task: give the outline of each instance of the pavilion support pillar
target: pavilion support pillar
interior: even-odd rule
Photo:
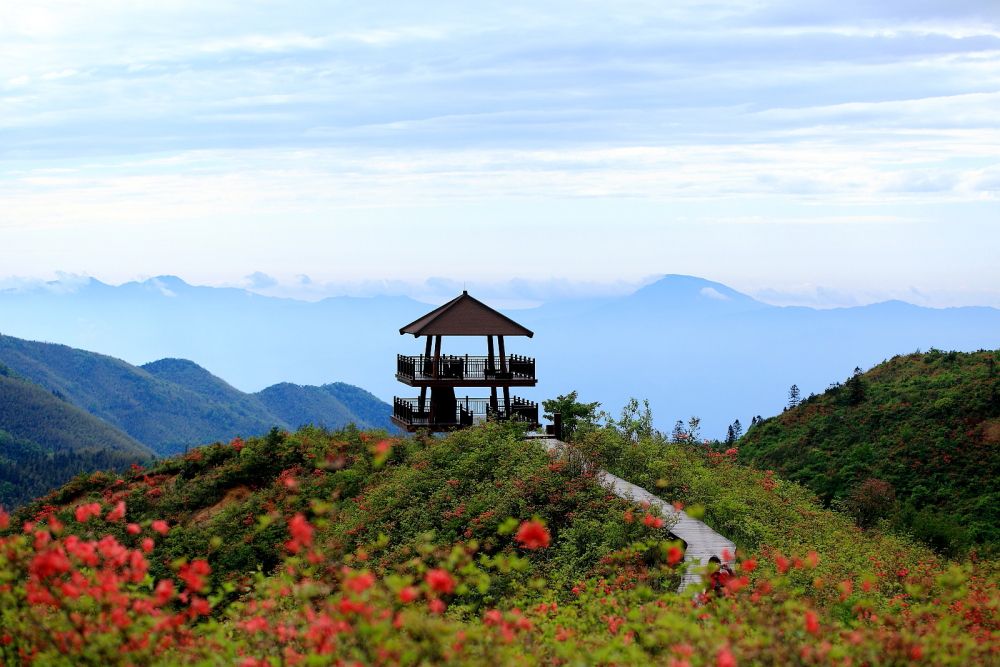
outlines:
[[[426,400],[427,388],[425,384],[420,390],[420,394],[418,402],[418,412],[422,413],[426,412]]]
[[[492,335],[487,336],[488,347],[487,366],[487,370],[491,373],[496,370],[495,359],[493,337]]]
[[[497,389],[496,385],[491,387],[490,407],[492,411],[495,416],[499,417],[499,409],[498,402]]]
[[[505,353],[504,338],[503,334],[497,336],[498,341],[500,366],[500,370],[503,374],[507,372],[507,365]]]
[[[435,347],[432,367],[433,371],[432,374],[435,379],[439,378],[442,337],[443,336],[439,335],[435,337]]]
[[[511,410],[510,393],[510,387],[505,385],[503,388],[504,405],[505,415],[507,419],[510,419],[512,414]]]
[[[422,361],[421,372],[424,375],[428,375],[432,374],[431,357],[432,336],[428,335],[426,338],[424,357]]]

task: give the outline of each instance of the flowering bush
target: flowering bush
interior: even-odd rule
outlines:
[[[81,495],[43,499],[9,517],[0,511],[0,662],[4,664],[210,664],[251,666],[313,664],[663,664],[674,665],[811,664],[994,664],[998,661],[997,580],[991,564],[950,564],[902,542],[895,554],[844,574],[855,558],[840,551],[875,552],[886,544],[848,531],[831,540],[842,525],[793,497],[762,488],[757,479],[727,474],[725,483],[755,494],[760,514],[810,511],[823,530],[757,543],[718,590],[675,592],[684,569],[682,545],[672,542],[647,510],[616,499],[590,477],[557,464],[514,429],[490,426],[439,439],[388,440],[351,431],[328,433],[311,429],[244,441],[243,447],[215,446],[120,477],[104,476]],[[656,478],[697,479],[702,465],[676,457],[676,469],[655,468]],[[681,500],[713,506],[697,492],[700,481]]]

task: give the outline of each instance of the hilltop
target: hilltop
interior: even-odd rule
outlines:
[[[119,430],[69,403],[51,392],[13,373],[9,368],[0,363],[0,507],[18,506],[64,483],[77,474],[106,469],[122,469],[131,464],[148,462],[153,455],[149,449]]]
[[[0,579],[15,583],[0,595],[0,620],[12,639],[0,652],[35,651],[40,659],[113,663],[296,664],[305,659],[383,664],[549,664],[556,663],[733,665],[841,660],[926,664],[988,664],[995,655],[997,583],[994,567],[952,564],[915,543],[877,530],[862,532],[847,518],[823,508],[803,487],[736,464],[728,454],[667,442],[658,434],[614,423],[582,432],[577,456],[556,460],[515,427],[489,424],[438,438],[388,438],[384,432],[304,430],[207,446],[123,475],[96,474],[81,478],[18,512],[3,542],[12,557],[0,564]],[[689,593],[676,594],[682,554],[647,509],[613,497],[594,477],[593,466],[601,465],[697,512],[702,504],[705,520],[737,541],[741,564],[724,593],[695,606]],[[36,614],[44,606],[77,613],[72,627],[63,613]],[[74,628],[86,628],[88,642],[73,642]],[[29,521],[30,539],[16,536],[22,521]],[[48,582],[43,594],[31,582]]]
[[[830,387],[827,391],[753,427],[740,442],[740,459],[775,471],[814,490],[826,502],[844,506],[867,526],[883,518],[943,550],[960,551],[975,546],[996,551],[1000,546],[1000,418],[1000,350],[969,353],[935,351],[898,356]]]
[[[236,436],[260,435],[272,428],[293,429],[309,423],[336,428],[352,423],[362,428],[390,427],[390,407],[365,390],[338,383],[317,387],[301,387],[284,384],[253,394],[241,392],[195,363],[184,359],[167,358],[137,367],[116,358],[63,345],[31,341],[0,335],[0,361],[25,378],[53,392],[146,445],[159,455],[168,455],[214,440],[227,441]],[[289,408],[287,397],[290,390],[323,398],[294,410]]]

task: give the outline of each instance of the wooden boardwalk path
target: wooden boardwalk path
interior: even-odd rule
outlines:
[[[684,575],[678,590],[683,591],[690,587],[697,591],[701,590],[702,579],[700,571],[707,564],[712,556],[718,557],[722,562],[734,563],[736,552],[736,545],[730,540],[719,534],[702,522],[691,517],[655,495],[640,487],[602,470],[597,473],[598,480],[620,498],[658,507],[665,519],[675,522],[669,529],[671,534],[685,543],[685,559],[689,564],[689,571]],[[551,453],[561,454],[570,446],[566,443],[551,437],[531,438],[538,441]]]

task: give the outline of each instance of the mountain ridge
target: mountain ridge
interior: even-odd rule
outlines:
[[[333,429],[355,421],[359,426],[390,428],[389,406],[359,388],[352,396],[365,417],[358,416],[351,407],[329,390],[322,390],[330,399],[314,412],[299,412],[302,422],[292,424],[272,412],[260,395],[241,392],[194,362],[184,359],[166,358],[137,367],[114,357],[57,344],[36,342],[0,335],[0,361],[27,379],[50,391],[59,393],[72,403],[121,430],[161,455],[178,452],[203,442],[264,433],[273,427],[294,428],[306,423],[325,424]]]
[[[630,395],[649,399],[660,419],[656,427],[668,431],[675,420],[699,415],[707,436],[724,437],[728,423],[780,411],[790,384],[797,384],[805,394],[819,391],[857,366],[868,367],[901,352],[934,348],[967,351],[1000,347],[1000,309],[981,307],[937,309],[894,303],[835,309],[769,305],[716,282],[671,273],[632,295],[560,300],[506,313],[536,333],[532,340],[510,340],[509,352],[537,358],[539,384],[518,394],[535,402],[577,390],[582,398],[616,412]],[[118,286],[60,294],[38,287],[34,292],[0,293],[5,332],[25,338],[53,340],[131,360],[148,361],[171,357],[185,358],[210,368],[240,391],[251,394],[281,382],[320,387],[331,378],[366,388],[385,402],[402,393],[393,373],[396,354],[421,354],[421,344],[398,335],[398,329],[434,307],[406,297],[331,297],[313,302],[263,296],[238,288],[189,287],[181,280],[161,284],[177,296],[167,297],[148,279],[145,287],[123,291]],[[480,341],[447,339],[443,353],[485,354]],[[701,292],[709,288],[728,299],[712,298]]]

